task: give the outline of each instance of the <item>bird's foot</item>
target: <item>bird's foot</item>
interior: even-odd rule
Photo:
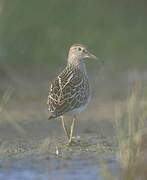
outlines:
[[[76,136],[78,137],[73,137],[70,139],[69,140],[67,144],[69,146],[75,145],[79,143],[80,141],[80,136]]]
[[[67,146],[71,146],[76,144],[76,142],[72,140],[70,141],[68,141]]]

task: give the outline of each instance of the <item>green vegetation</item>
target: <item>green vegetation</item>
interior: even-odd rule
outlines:
[[[133,89],[130,97],[128,98],[127,103],[126,113],[119,119],[116,120],[116,124],[118,141],[118,147],[119,147],[117,156],[121,166],[123,170],[123,175],[122,179],[134,180],[135,179],[143,179],[147,176],[146,167],[145,169],[146,157],[145,159],[146,153],[146,143],[147,129],[146,125],[147,111],[147,99],[141,94],[140,93],[138,86],[139,83],[136,83],[134,88]]]
[[[146,165],[147,142],[146,144],[147,132],[146,122],[147,114],[147,99],[140,92],[140,86],[138,82],[137,82],[132,89],[131,95],[128,98],[126,103],[120,103],[119,107],[117,104],[116,109],[116,119],[115,123],[116,131],[116,139],[117,149],[115,153],[119,164],[121,168],[120,177],[119,179],[125,180],[129,180],[140,179],[145,180],[147,176]],[[117,179],[116,175],[115,177],[114,177],[108,168],[105,161],[103,161],[101,167],[101,172],[105,179]]]
[[[10,88],[2,95],[4,96],[0,97],[0,113],[2,113],[4,109],[4,106],[7,104],[12,93],[12,89]]]
[[[115,0],[110,1],[106,0],[102,1],[96,0],[85,2],[84,0],[78,1],[70,1],[66,0],[58,1],[53,0],[47,1],[32,0],[32,1],[16,0],[1,1],[0,4],[1,9],[0,14],[0,56],[1,58],[0,63],[15,68],[20,73],[22,67],[29,71],[40,71],[40,67],[44,68],[45,71],[52,70],[57,65],[58,67],[63,64],[67,55],[67,52],[70,45],[77,42],[87,44],[92,51],[103,60],[113,61],[119,64],[123,63],[128,66],[136,66],[147,67],[146,56],[147,36],[146,37],[147,28],[146,17],[147,13],[146,8],[146,1],[128,0],[121,1]]]
[[[3,113],[3,114],[5,118],[5,120],[7,120],[10,126],[11,124],[15,129],[15,130],[24,135],[25,133],[25,132],[21,126],[16,122],[15,121],[9,114],[9,113],[5,108],[5,107],[9,101],[10,98],[12,94],[13,90],[14,89],[11,88],[7,89],[4,93],[4,94],[0,99],[0,115]],[[0,117],[0,123],[3,123],[4,121],[1,117],[2,117],[1,115]]]

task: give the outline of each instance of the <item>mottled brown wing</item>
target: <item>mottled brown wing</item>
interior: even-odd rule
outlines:
[[[56,117],[62,115],[67,112],[80,107],[81,105],[86,103],[87,97],[87,96],[89,92],[88,80],[87,79],[81,71],[76,69],[77,70],[69,69],[65,69],[58,77],[58,78],[53,81],[50,88],[48,99],[48,108],[51,113]],[[85,90],[86,88],[86,92]]]

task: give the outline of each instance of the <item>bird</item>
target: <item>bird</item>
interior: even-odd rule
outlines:
[[[47,100],[48,110],[49,110],[51,114],[48,119],[50,120],[51,119],[60,117],[64,131],[67,137],[69,146],[72,142],[72,138],[75,125],[76,116],[86,108],[90,100],[91,94],[91,93],[88,76],[84,60],[88,58],[93,59],[98,59],[95,55],[91,54],[86,46],[82,44],[74,44],[70,47],[67,60],[67,64],[63,71],[53,80],[50,86],[50,87]],[[73,117],[71,125],[69,129],[67,127],[64,117],[65,115],[69,115]]]

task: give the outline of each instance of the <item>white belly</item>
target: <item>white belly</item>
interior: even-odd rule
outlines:
[[[79,113],[85,110],[87,107],[89,103],[91,98],[90,95],[89,96],[86,103],[78,108],[73,109],[73,110],[70,112],[74,114]]]

